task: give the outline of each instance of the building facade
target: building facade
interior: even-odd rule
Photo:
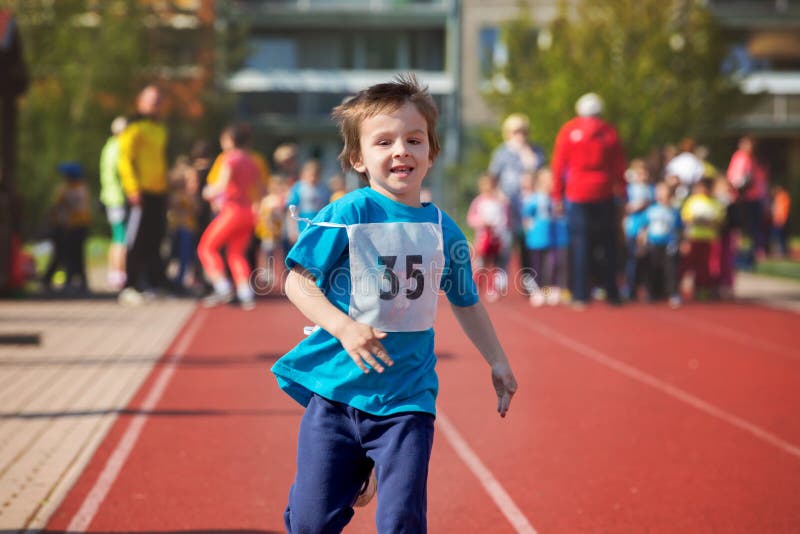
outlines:
[[[399,72],[412,71],[429,87],[441,111],[439,133],[443,140],[443,152],[429,176],[428,184],[439,199],[446,194],[441,185],[444,169],[458,160],[459,113],[457,76],[459,15],[457,0],[220,0],[218,16],[232,25],[247,25],[248,54],[242,66],[234,70],[227,79],[227,87],[237,95],[237,114],[254,124],[259,148],[269,153],[279,143],[291,141],[299,145],[302,159],[315,158],[321,160],[325,177],[339,171],[337,157],[342,145],[330,118],[331,109],[349,95],[372,84],[388,81]]]
[[[786,0],[711,0],[709,6],[734,43],[725,68],[740,79],[742,89],[746,93],[758,96],[756,105],[738,116],[730,125],[726,133],[732,148],[737,137],[745,133],[753,134],[759,142],[759,150],[769,165],[772,179],[790,185],[795,199],[800,198],[800,4]]]

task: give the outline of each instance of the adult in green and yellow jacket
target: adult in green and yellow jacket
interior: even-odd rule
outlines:
[[[128,252],[126,269],[127,277],[125,288],[120,295],[121,303],[141,303],[139,292],[149,289],[167,289],[169,285],[165,273],[164,262],[160,254],[160,245],[166,234],[166,219],[168,200],[168,186],[166,152],[168,135],[166,127],[159,119],[162,101],[161,91],[155,86],[151,84],[142,90],[137,99],[137,114],[120,136],[120,148],[118,166],[121,181],[130,209],[127,231]]]

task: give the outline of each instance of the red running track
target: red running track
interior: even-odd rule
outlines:
[[[509,297],[488,307],[521,385],[507,420],[498,418],[487,366],[462,334],[443,300],[437,328],[440,387],[439,409],[451,426],[438,425],[429,480],[429,530],[434,533],[591,532],[800,532],[800,352],[797,348],[798,315],[759,307],[730,304],[689,305],[676,311],[660,306],[632,305],[617,309],[598,304],[582,314],[563,308],[531,309],[522,298]],[[279,390],[268,370],[273,361],[300,339],[305,321],[289,303],[277,298],[262,301],[250,314],[231,308],[197,311],[112,430],[48,525],[47,532],[116,532],[232,532],[262,534],[283,531],[281,515],[293,474],[295,440],[302,409]],[[346,533],[373,533],[374,504],[358,512]],[[99,477],[126,446],[131,450],[115,476]],[[453,443],[452,426],[476,460],[469,467]],[[89,502],[97,504],[96,513],[76,516]],[[481,483],[475,472],[483,467],[492,481]],[[136,440],[121,440],[136,426],[141,430]]]

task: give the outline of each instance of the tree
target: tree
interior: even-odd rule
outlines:
[[[171,155],[187,151],[191,142],[198,136],[215,139],[228,103],[227,99],[211,96],[215,93],[213,65],[214,55],[213,0],[202,0],[200,8],[188,13],[167,3],[142,0],[6,0],[18,19],[31,80],[28,92],[20,102],[18,186],[24,201],[23,237],[30,238],[43,230],[40,221],[44,220],[52,192],[59,179],[55,172],[58,162],[70,160],[82,163],[91,186],[96,190],[99,153],[109,133],[109,125],[116,115],[132,115],[136,93],[145,85],[155,81],[166,90]],[[102,222],[104,217],[95,215],[95,222]]]
[[[543,29],[537,26],[526,9],[521,8],[519,16],[504,27],[503,35],[508,51],[509,60],[500,73],[508,82],[508,92],[495,91],[487,97],[505,114],[520,110],[530,115],[532,138],[551,148],[559,127],[574,114],[574,103],[580,95],[591,91],[602,95],[606,105],[605,115],[617,126],[629,156],[644,156],[649,150],[689,135],[702,139],[715,138],[727,117],[741,107],[743,97],[732,79],[722,74],[721,67],[728,46],[710,11],[698,0],[582,0],[576,5],[562,0],[555,20]]]

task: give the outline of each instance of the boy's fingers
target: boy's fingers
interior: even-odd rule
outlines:
[[[394,362],[389,355],[388,352],[383,345],[379,342],[375,342],[372,347],[371,352],[378,358],[382,361],[389,366],[392,366]]]
[[[501,417],[505,417],[508,411],[510,405],[511,395],[505,392],[498,400],[498,411]]]
[[[364,374],[369,373],[369,370],[362,360],[361,355],[357,351],[353,351],[348,353],[348,354],[357,366],[361,369]]]
[[[373,335],[377,338],[381,339],[385,338],[388,334],[387,333],[373,328]]]
[[[374,369],[379,373],[382,373],[384,369],[382,365],[375,359],[369,351],[365,350],[361,353],[361,358],[365,361]]]

